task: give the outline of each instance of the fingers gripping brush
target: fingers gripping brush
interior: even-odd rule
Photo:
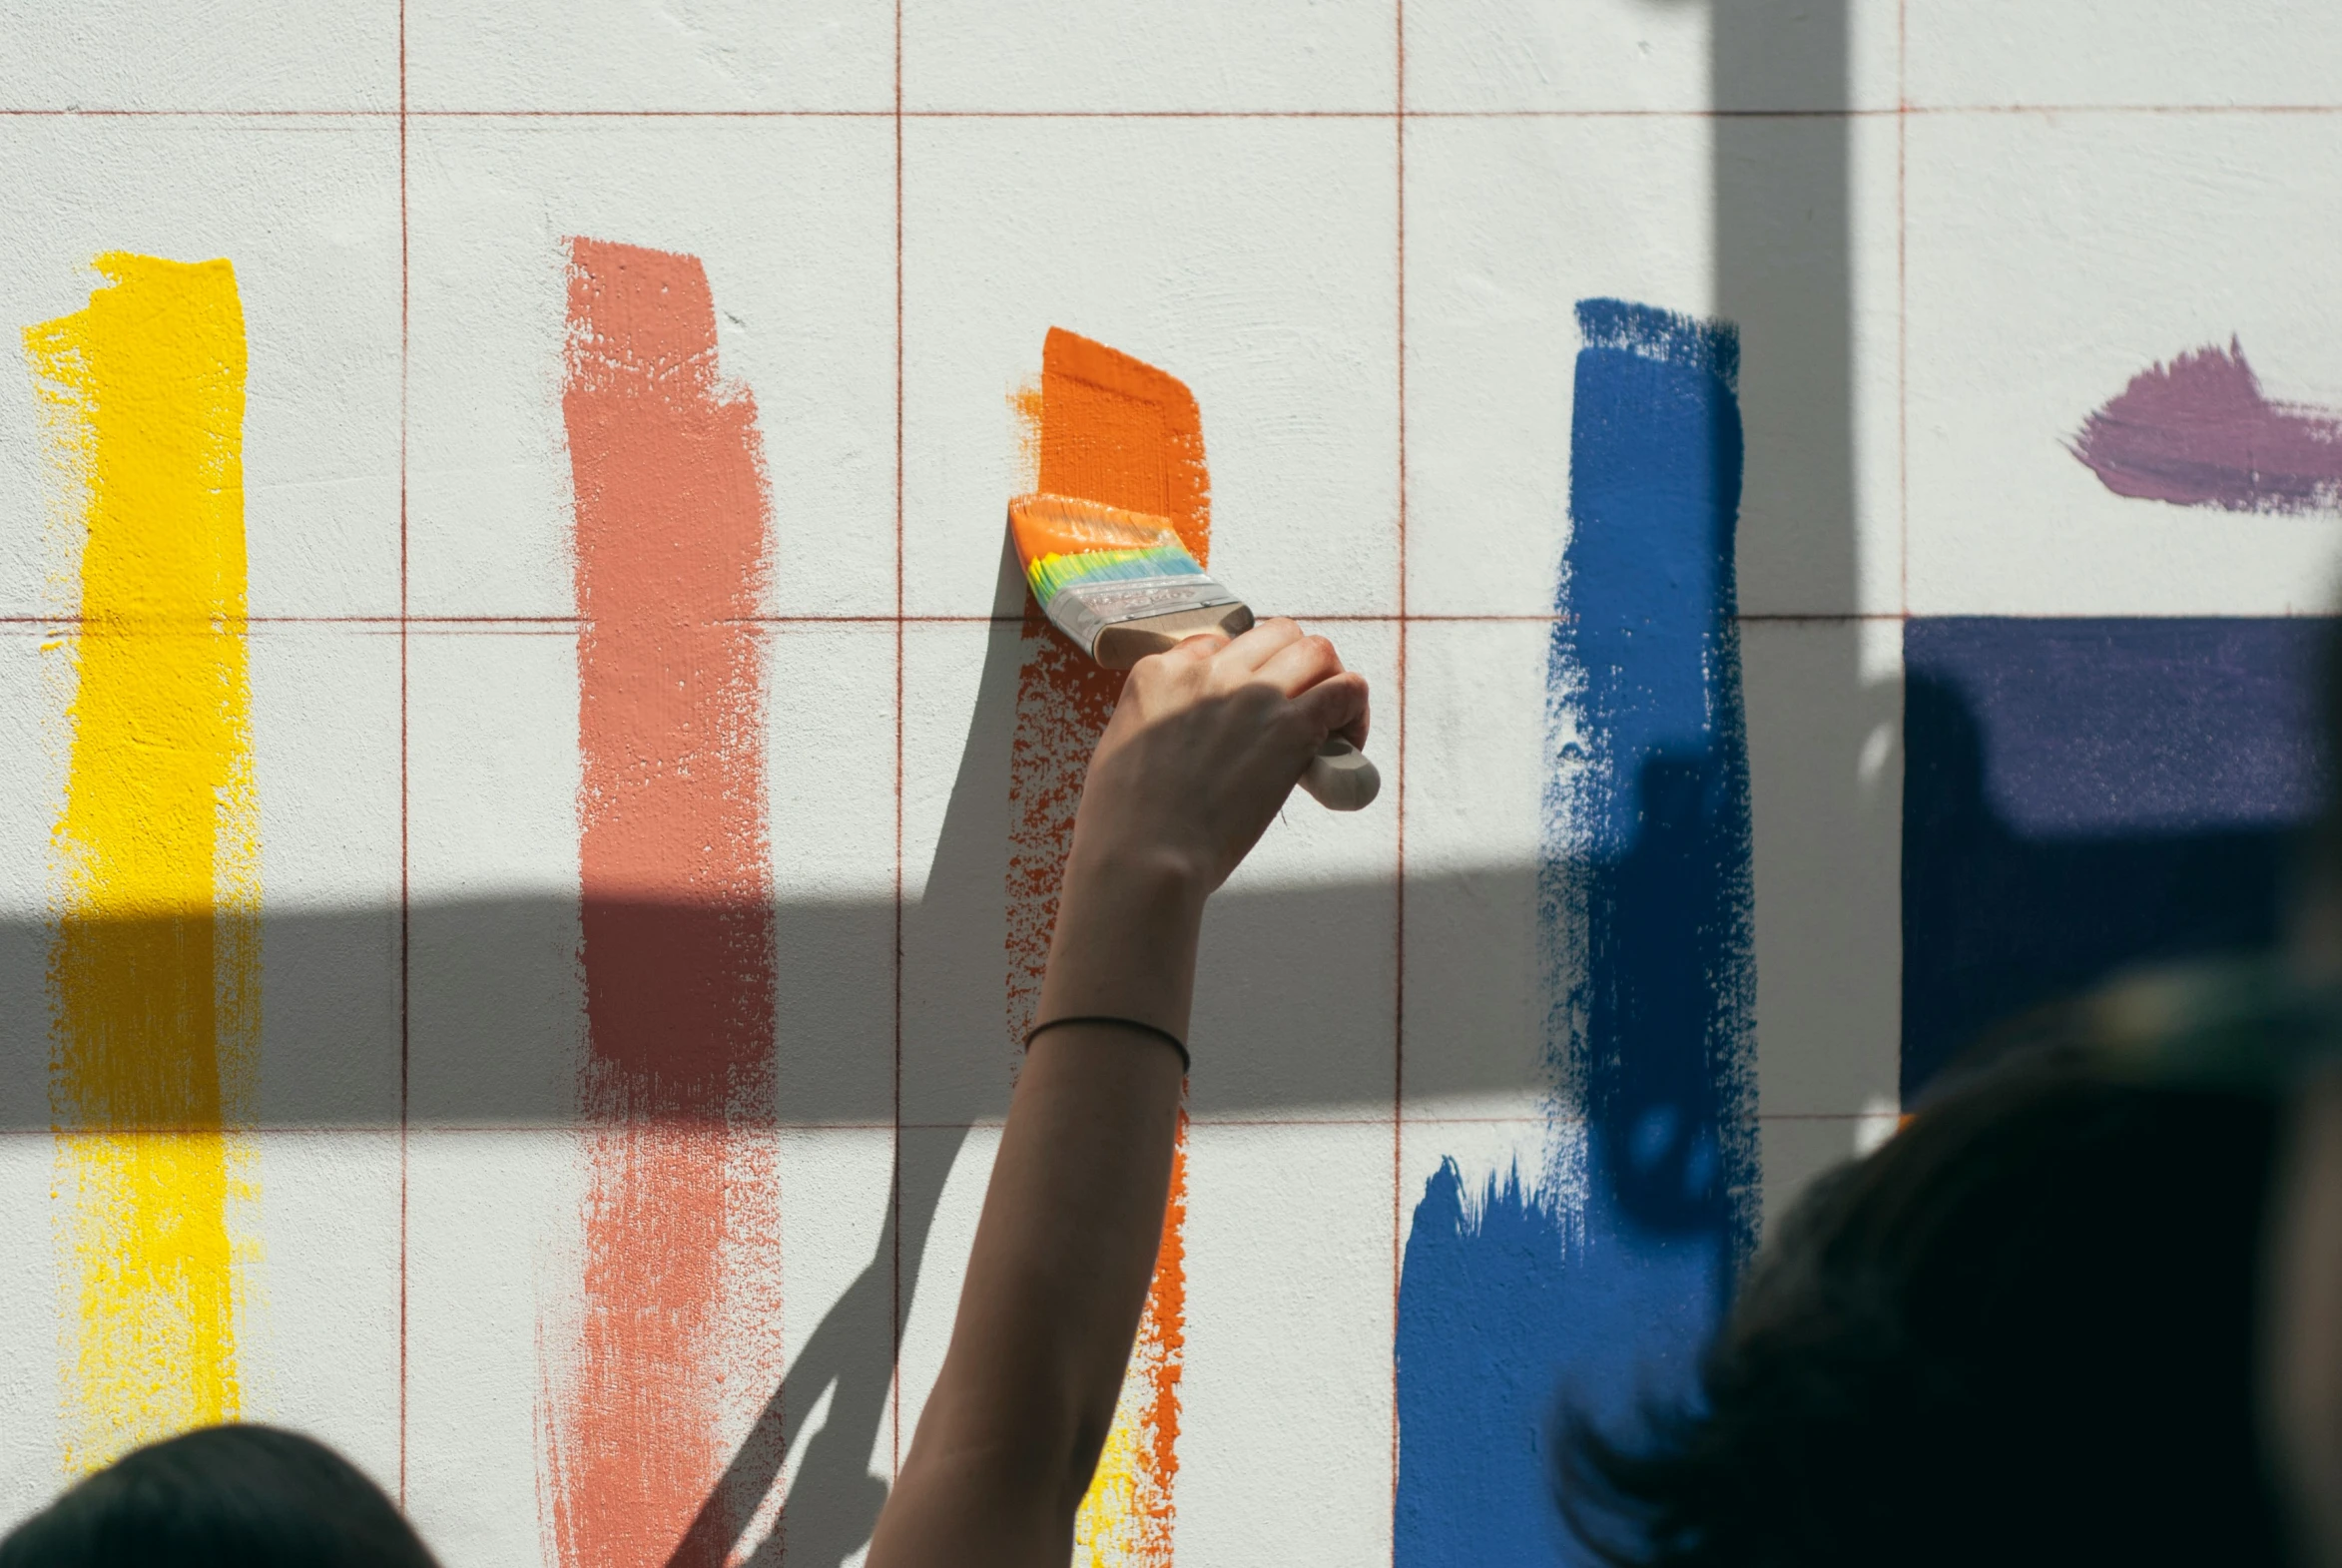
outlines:
[[[1252,611],[1193,558],[1164,518],[1070,497],[1036,493],[1016,498],[1009,506],[1011,532],[1028,585],[1049,622],[1102,667],[1121,670],[1198,634],[1240,635],[1255,623]],[[1299,783],[1321,803],[1334,810],[1359,810],[1375,800],[1381,784],[1378,770],[1352,743],[1337,737],[1325,741]]]

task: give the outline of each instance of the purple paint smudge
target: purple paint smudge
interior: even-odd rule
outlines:
[[[2342,416],[2314,406],[2275,402],[2266,397],[2237,340],[2226,351],[2212,345],[2180,355],[2167,367],[2160,363],[2134,377],[2123,391],[2091,415],[2067,446],[2114,493],[2129,497],[2247,512],[2290,513],[2342,507]]]

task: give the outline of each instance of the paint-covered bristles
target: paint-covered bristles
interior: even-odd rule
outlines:
[[[1011,529],[1027,581],[1038,604],[1045,609],[1060,590],[1076,582],[1203,576],[1203,568],[1181,542],[1167,518],[1068,497],[1038,494],[1019,497],[1010,504]]]
[[[1045,607],[1058,590],[1074,582],[1120,579],[1136,580],[1178,576],[1202,576],[1201,568],[1177,541],[1166,536],[1166,544],[1145,549],[1100,551],[1077,555],[1052,554],[1029,563],[1026,575],[1038,601]]]

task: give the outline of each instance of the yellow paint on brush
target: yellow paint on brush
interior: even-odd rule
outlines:
[[[235,271],[226,260],[189,264],[113,252],[94,263],[109,281],[82,311],[24,330],[25,347],[80,524],[80,622],[70,644],[77,670],[64,809],[54,831],[58,921],[49,960],[61,1302],[66,1312],[63,1427],[67,1470],[91,1470],[140,1442],[240,1413],[236,1320],[247,1151],[233,1129],[248,1116],[258,1021],[258,858],[252,767],[242,457],[247,345]]]

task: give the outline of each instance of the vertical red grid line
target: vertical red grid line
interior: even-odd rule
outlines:
[[[1908,87],[1908,0],[1899,0],[1898,13],[1897,189],[1898,261],[1898,363],[1899,619],[1908,620],[1910,612],[1909,577],[1908,326],[1908,142],[1911,105]]]
[[[407,442],[409,268],[408,250],[408,103],[405,0],[398,0],[398,156],[400,263],[399,404],[399,567],[398,601],[400,866],[398,984],[399,1092],[399,1220],[398,1320],[398,1456],[397,1499],[402,1510],[407,1505],[408,1372],[408,1196],[410,885],[409,877],[408,659],[409,652]]]
[[[1406,0],[1395,0],[1395,152],[1396,174],[1395,243],[1396,289],[1397,581],[1394,938],[1394,1051],[1391,1129],[1391,1257],[1392,1348],[1390,1357],[1391,1421],[1390,1450],[1392,1553],[1396,1563],[1396,1508],[1399,1486],[1400,1439],[1398,1393],[1398,1310],[1404,1259],[1403,1208],[1406,941],[1406,784],[1408,613],[1408,499],[1406,299]]]
[[[892,1025],[892,1160],[890,1293],[891,1366],[889,1384],[890,1489],[898,1477],[901,1454],[900,1410],[902,1130],[901,1119],[903,946],[902,866],[905,664],[904,523],[903,164],[902,3],[896,0],[893,9],[894,291],[895,450],[894,455],[894,754]]]

